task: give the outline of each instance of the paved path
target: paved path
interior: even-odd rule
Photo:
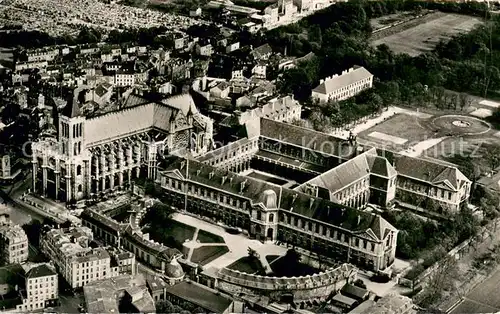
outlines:
[[[440,143],[448,137],[440,137],[442,138],[437,138],[425,140],[420,142],[413,146],[405,150],[399,152],[400,154],[405,155],[412,157],[417,157],[421,155],[428,149]]]
[[[255,250],[263,259],[267,255],[284,255],[287,250],[285,247],[281,247],[274,244],[264,244],[259,241],[250,239],[243,235],[234,235],[227,233],[223,227],[215,225],[206,221],[184,214],[177,213],[173,215],[173,219],[182,223],[199,228],[220,236],[224,239],[227,246],[230,251],[222,256],[209,263],[203,267],[207,269],[211,267],[220,268],[228,266],[240,258],[248,255],[248,246]]]

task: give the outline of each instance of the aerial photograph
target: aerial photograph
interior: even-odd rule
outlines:
[[[320,314],[453,314],[500,313],[500,0],[0,0],[0,313],[43,313]]]

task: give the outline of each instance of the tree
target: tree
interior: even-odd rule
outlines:
[[[161,300],[156,302],[156,312],[159,313],[175,313],[175,309],[173,305],[170,301],[166,300]]]
[[[462,111],[472,103],[472,98],[468,95],[465,93],[460,93],[459,96],[459,104],[461,111]]]

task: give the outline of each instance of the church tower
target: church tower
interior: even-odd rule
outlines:
[[[61,163],[59,168],[60,184],[61,190],[66,196],[66,202],[69,202],[81,199],[88,194],[89,169],[88,154],[85,148],[84,128],[85,122],[85,118],[80,109],[79,102],[79,90],[75,90],[74,94],[68,98],[66,107],[62,111],[59,116],[58,136],[60,145]]]

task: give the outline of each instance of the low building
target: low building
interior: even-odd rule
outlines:
[[[390,294],[383,297],[377,302],[372,306],[364,311],[363,314],[414,314],[418,312],[413,308],[413,302],[411,298],[404,296],[396,294]]]
[[[330,101],[339,101],[347,99],[366,89],[371,88],[373,84],[373,75],[363,67],[356,66],[347,70],[343,71],[341,75],[334,75],[321,80],[319,85],[312,90],[312,98],[322,103]]]
[[[155,276],[149,276],[146,280],[148,289],[155,302],[157,302],[161,300],[165,300],[166,296],[166,290],[170,285],[164,281],[161,277]]]
[[[190,307],[199,308],[209,313],[219,313],[224,314],[241,312],[235,309],[235,302],[228,296],[223,295],[217,291],[196,283],[189,281],[183,281],[166,289],[166,300],[169,300],[173,304],[182,307]]]
[[[87,285],[83,288],[85,299],[86,313],[155,313],[156,311],[154,302],[148,290],[144,276],[139,274],[134,276],[130,275],[124,275],[109,279],[99,280]]]
[[[1,264],[5,265],[17,263],[21,263],[25,262],[28,258],[29,248],[27,235],[21,227],[21,226],[14,224],[10,221],[6,215],[0,215],[0,258]]]
[[[40,264],[33,267],[27,271],[25,276],[26,280],[26,292],[21,304],[17,305],[16,309],[21,312],[40,310],[48,307],[57,306],[58,302],[58,275],[51,265],[47,264]]]

